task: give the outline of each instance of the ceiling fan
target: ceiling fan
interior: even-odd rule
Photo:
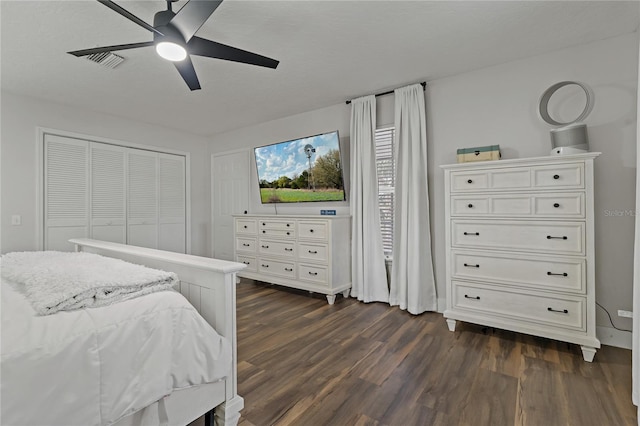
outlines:
[[[238,62],[275,69],[280,62],[267,57],[195,36],[195,34],[222,2],[210,0],[190,0],[176,13],[172,11],[172,3],[178,0],[166,0],[167,10],[157,12],[154,17],[154,25],[152,26],[110,0],[97,0],[102,4],[128,19],[153,33],[153,41],[135,43],[92,48],[68,52],[73,55],[79,57],[100,53],[145,47],[155,46],[157,53],[162,57],[173,62],[176,68],[188,86],[193,91],[201,88],[195,69],[189,55],[195,55]]]

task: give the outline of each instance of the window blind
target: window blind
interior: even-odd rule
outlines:
[[[385,255],[391,255],[393,246],[393,222],[394,200],[395,180],[394,127],[376,129],[375,135],[376,163],[378,181],[380,216],[383,243],[383,247]]]

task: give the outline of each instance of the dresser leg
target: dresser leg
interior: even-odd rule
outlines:
[[[333,305],[335,301],[336,297],[336,295],[326,295],[327,300],[329,305]]]
[[[350,289],[347,289],[342,292],[344,298],[348,298],[350,293]]]
[[[450,319],[446,319],[447,325],[450,331],[453,332],[455,331],[456,324],[456,320]]]
[[[583,355],[584,361],[588,362],[592,362],[594,358],[596,352],[596,348],[592,347],[585,346],[581,346],[582,351]]]

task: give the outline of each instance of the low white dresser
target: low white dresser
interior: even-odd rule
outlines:
[[[333,304],[338,293],[348,296],[351,288],[351,255],[350,232],[351,220],[350,216],[310,216],[272,215],[268,216],[248,215],[235,215],[234,221],[235,260],[248,266],[237,276],[319,293],[325,294],[329,304]]]
[[[447,269],[446,274],[447,305],[444,314],[450,330],[454,331],[457,320],[535,335],[581,345],[584,360],[591,362],[600,343],[596,337],[595,308],[593,169],[594,160],[600,153],[593,152],[582,154],[443,165],[445,176],[446,252]]]

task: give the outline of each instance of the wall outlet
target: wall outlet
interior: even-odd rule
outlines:
[[[633,312],[631,311],[622,310],[618,310],[618,316],[623,317],[629,318],[633,318]]]

